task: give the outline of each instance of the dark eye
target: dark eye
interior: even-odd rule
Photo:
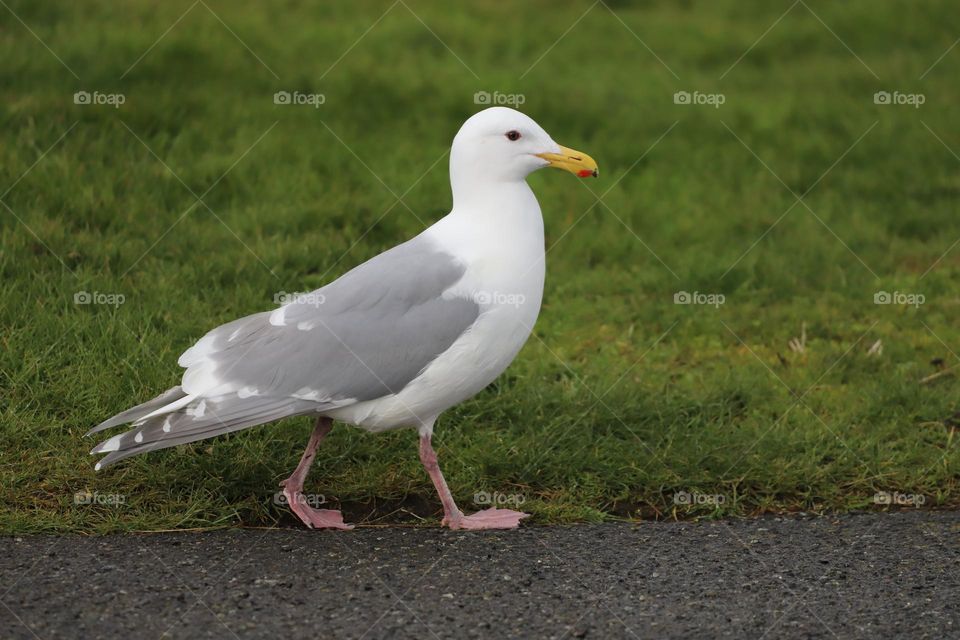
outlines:
[[[521,138],[521,134],[515,130],[511,130],[505,134],[508,140],[515,141]]]

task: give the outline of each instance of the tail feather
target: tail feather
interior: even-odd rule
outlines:
[[[175,386],[156,397],[148,401],[124,411],[101,423],[94,428],[87,432],[86,436],[123,424],[137,420],[162,407],[188,395],[183,391],[181,386]]]
[[[134,422],[134,428],[106,440],[92,450],[91,454],[108,453],[94,468],[98,470],[123,459],[135,455],[213,437],[270,422],[281,418],[312,413],[325,407],[315,402],[284,398],[251,397],[242,399],[232,394],[219,398],[196,399],[171,412],[147,417],[141,422]],[[152,411],[141,412],[141,416],[148,416]]]

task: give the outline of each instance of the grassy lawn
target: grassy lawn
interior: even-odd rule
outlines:
[[[562,143],[588,152],[600,162],[601,179],[585,183],[555,171],[532,175],[547,227],[547,286],[537,330],[511,368],[479,396],[441,416],[434,444],[460,506],[474,510],[477,492],[521,497],[537,523],[629,518],[673,518],[873,508],[877,491],[922,497],[924,507],[960,507],[960,458],[956,434],[960,385],[950,368],[960,365],[960,216],[960,83],[960,17],[953,2],[730,2],[478,3],[456,10],[439,1],[337,3],[321,7],[301,2],[8,2],[0,11],[0,275],[0,532],[111,531],[294,523],[273,494],[300,457],[311,423],[296,419],[136,458],[95,474],[84,433],[96,423],[179,382],[178,356],[210,327],[273,306],[278,293],[313,289],[438,220],[450,205],[445,151],[480,91],[522,96],[522,108]],[[321,449],[307,488],[342,506],[353,522],[436,522],[439,503],[417,457],[414,431],[373,435],[339,426]],[[277,91],[324,96],[323,105],[273,103]],[[107,104],[74,104],[80,90]],[[107,498],[75,505],[77,491]],[[697,293],[694,304],[675,304],[679,292]]]

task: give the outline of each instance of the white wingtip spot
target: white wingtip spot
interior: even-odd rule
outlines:
[[[312,389],[308,387],[304,387],[291,394],[291,396],[297,399],[311,401],[320,401],[321,399],[320,390]]]
[[[94,469],[95,471],[99,471],[101,468],[101,462],[100,464],[99,462],[95,464]]]
[[[286,308],[287,307],[283,306],[271,312],[269,319],[270,324],[274,326],[286,326],[285,318]]]
[[[105,441],[94,450],[97,453],[117,451],[119,448],[120,440],[124,434],[120,434],[115,436],[114,436]]]
[[[143,439],[143,431],[136,433],[134,439],[136,443],[142,443]]]
[[[172,430],[171,429],[170,417],[168,416],[165,420],[162,426],[162,428],[163,432],[168,433]]]
[[[186,415],[192,415],[194,420],[204,417],[206,406],[206,400],[201,400],[198,404],[192,407],[188,407],[185,411]]]

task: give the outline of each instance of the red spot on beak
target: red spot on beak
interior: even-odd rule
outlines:
[[[597,173],[594,171],[586,169],[581,169],[577,175],[582,178],[591,177],[596,177]]]

